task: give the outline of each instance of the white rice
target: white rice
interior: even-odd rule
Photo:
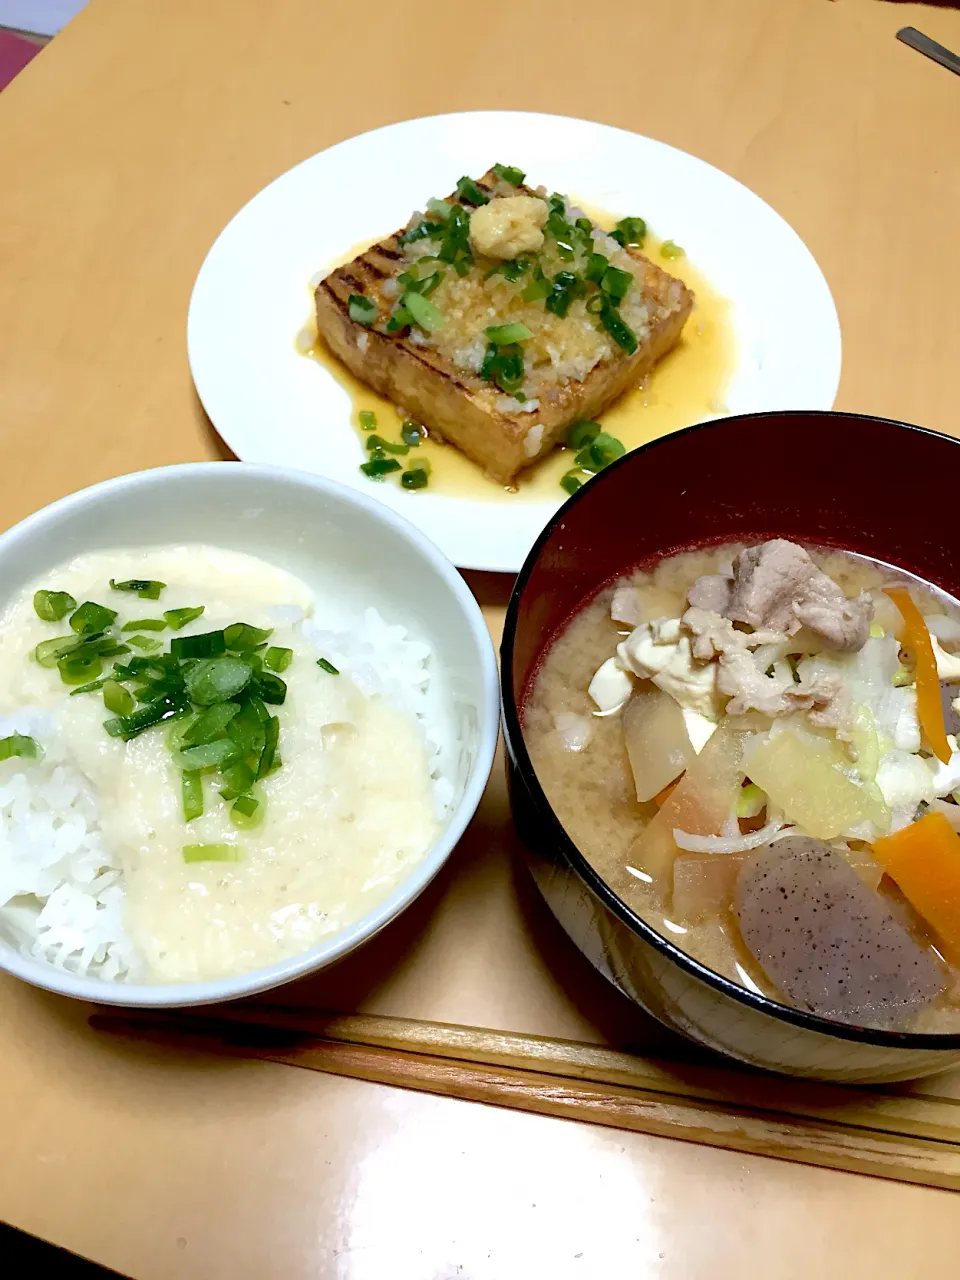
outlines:
[[[0,719],[0,738],[17,732],[33,737],[45,750],[42,761],[16,757],[0,762],[0,935],[26,955],[79,975],[124,981],[143,981],[143,965],[127,938],[123,918],[125,896],[121,859],[103,842],[96,791],[58,741],[54,714],[28,708]],[[442,821],[454,803],[458,761],[443,725],[440,690],[429,674],[430,645],[410,637],[405,626],[388,624],[371,606],[351,631],[326,631],[311,617],[303,620],[303,638],[342,672],[348,674],[366,696],[382,696],[416,720],[426,745],[438,819]],[[303,610],[291,604],[270,610],[277,622],[296,623],[303,618]]]
[[[46,713],[28,709],[0,719],[0,738],[16,732],[29,735],[40,743],[45,753],[42,762],[14,757],[0,763],[0,917],[23,953],[75,973],[96,973],[104,979],[136,978],[137,960],[125,937],[122,918],[124,894],[119,860],[102,840],[96,796],[87,778],[72,765],[58,742],[53,719]]]
[[[438,819],[443,819],[453,805],[455,765],[443,731],[436,685],[430,678],[429,665],[431,650],[427,643],[410,637],[406,628],[399,624],[388,624],[374,607],[367,607],[358,625],[349,631],[332,631],[324,628],[311,617],[303,621],[303,634],[320,655],[350,677],[366,696],[380,695],[415,719],[421,730],[427,751]]]

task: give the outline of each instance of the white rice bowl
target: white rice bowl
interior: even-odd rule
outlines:
[[[195,538],[270,559],[310,581],[311,540],[303,530],[313,521],[327,537],[337,527],[337,557],[353,547],[358,588],[331,628],[308,616],[297,624],[305,644],[349,676],[364,695],[385,700],[416,723],[425,745],[440,836],[410,873],[373,911],[305,953],[253,972],[205,981],[168,984],[146,981],[142,960],[124,926],[125,887],[121,860],[105,839],[97,790],[58,738],[56,708],[25,707],[0,719],[0,738],[16,733],[35,738],[44,758],[0,760],[0,967],[39,985],[72,995],[121,1004],[170,1006],[211,1002],[269,988],[335,961],[377,931],[414,898],[439,869],[477,806],[492,762],[499,712],[494,654],[479,609],[456,572],[419,532],[371,500],[316,478],[270,468],[198,464],[121,477],[55,504],[0,537],[0,599],[8,599],[34,577],[58,564],[57,547],[93,549],[161,542],[165,523],[175,511],[177,541]],[[276,607],[277,621],[294,622],[303,611],[294,605]],[[371,593],[369,563],[377,562],[376,582],[397,585]],[[251,538],[250,524],[261,523],[262,538]]]

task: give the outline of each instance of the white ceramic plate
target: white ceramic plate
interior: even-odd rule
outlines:
[[[371,482],[357,469],[365,454],[350,421],[350,397],[327,369],[298,353],[294,339],[310,314],[309,280],[356,245],[393,232],[430,196],[450,192],[462,174],[480,175],[495,161],[524,167],[532,180],[618,214],[641,213],[655,233],[674,239],[730,304],[738,357],[724,400],[729,413],[833,407],[842,359],[839,323],[829,288],[813,256],[790,226],[754,193],[712,166],[655,140],[587,121],[529,113],[477,111],[402,122],[347,140],[299,164],[266,187],[236,215],[214,243],[197,277],[188,318],[188,356],[199,396],[218,433],[242,460],[295,467],[339,480],[402,512],[462,567],[516,572],[543,526],[562,501],[518,493],[515,500],[459,498]]]

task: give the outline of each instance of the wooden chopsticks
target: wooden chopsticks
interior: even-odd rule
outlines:
[[[264,1005],[238,1005],[219,1008],[215,1016],[101,1009],[89,1021],[96,1029],[164,1046],[211,1051],[233,1057],[264,1060],[367,1081],[758,1154],[951,1189],[960,1189],[960,1102],[935,1091],[835,1086],[786,1080],[734,1068],[661,1062],[585,1043],[402,1018],[316,1013]]]

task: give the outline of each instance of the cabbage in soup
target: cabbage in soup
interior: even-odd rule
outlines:
[[[566,625],[543,658],[523,708],[524,735],[543,790],[574,843],[616,893],[649,924],[688,954],[729,979],[807,1012],[852,1025],[929,1032],[960,1031],[960,605],[927,584],[865,557],[777,540],[676,554],[603,590]]]

